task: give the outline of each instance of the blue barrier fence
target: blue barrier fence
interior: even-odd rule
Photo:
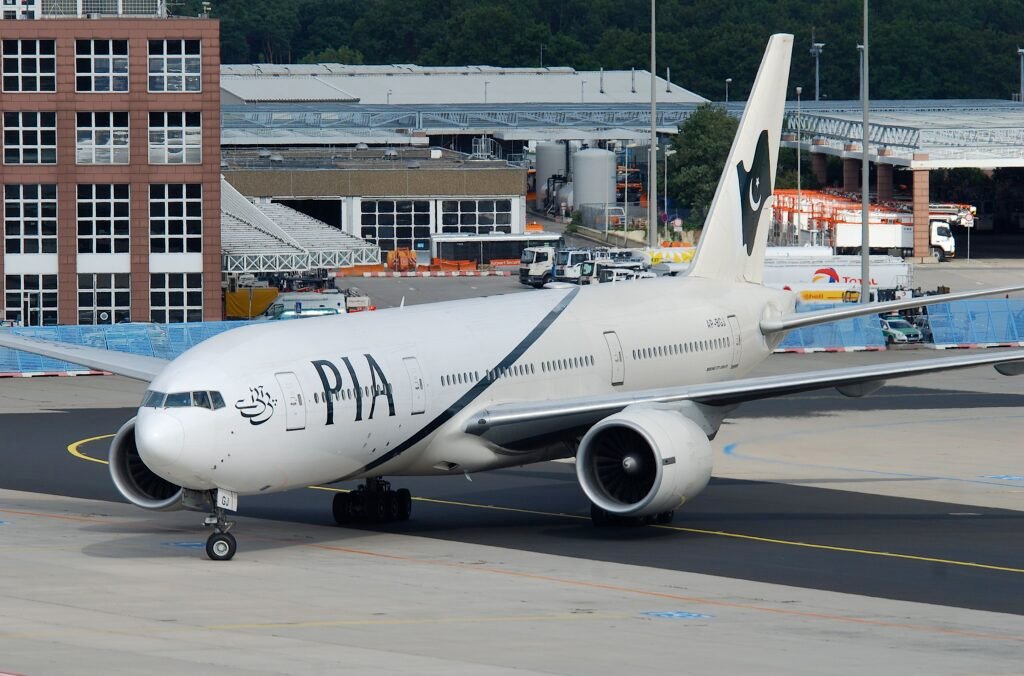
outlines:
[[[929,322],[935,346],[950,346],[994,344],[999,345],[1024,343],[1024,300],[1010,299],[987,299],[962,301],[931,306],[928,310]]]
[[[881,348],[885,346],[885,339],[881,329],[881,325],[876,316],[866,316],[797,329],[788,333],[777,349],[785,351],[801,350],[827,350]],[[797,312],[827,309],[841,306],[842,304],[801,304],[797,305]]]
[[[6,329],[15,335],[69,343],[167,359],[173,359],[191,347],[208,338],[228,330],[251,323],[242,321],[181,324],[164,324],[134,323],[98,326],[71,326],[21,327]],[[62,361],[0,347],[0,373],[60,372],[82,370],[81,366]]]
[[[22,327],[9,329],[13,334],[163,358],[172,359],[205,339],[251,322],[233,321],[183,324],[152,324],[148,323],[87,326]],[[962,301],[931,306],[928,311],[934,345],[938,347],[977,345],[1024,344],[1024,300],[991,299]],[[884,348],[885,341],[880,324],[874,316],[867,316],[790,331],[778,350],[831,350]],[[81,366],[0,347],[0,373],[60,372],[81,370]],[[838,306],[825,304],[799,304],[796,310],[807,311]]]

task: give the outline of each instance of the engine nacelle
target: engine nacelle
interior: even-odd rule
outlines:
[[[135,417],[122,426],[112,441],[109,454],[109,467],[112,479],[118,491],[134,505],[151,510],[169,511],[183,508],[182,502],[183,492],[182,488],[165,480],[147,467],[140,456],[135,438]]]
[[[599,422],[591,428],[581,441],[576,458],[577,477],[584,492],[593,503],[610,514],[621,516],[649,516],[673,510],[702,491],[710,479],[712,467],[712,450],[706,434],[695,422],[675,411],[646,408],[630,407]]]

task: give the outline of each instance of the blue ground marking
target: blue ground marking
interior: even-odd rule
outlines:
[[[177,542],[164,542],[160,545],[166,546],[183,548],[192,549],[201,549],[205,546],[202,542],[184,541]]]
[[[711,619],[710,615],[703,614],[684,611],[652,611],[640,613],[644,616],[666,619]]]
[[[723,446],[723,454],[735,458],[789,466],[819,469],[828,469],[853,472],[883,476],[929,480],[937,480],[1018,488],[1024,488],[1024,486],[1015,486],[1011,484],[1000,483],[1000,481],[1024,481],[1024,476],[1008,475],[986,475],[981,478],[996,480],[990,481],[942,476],[935,476],[904,473],[890,472],[835,465],[826,465],[788,461],[743,454],[736,452],[737,443],[731,443]]]
[[[6,525],[10,522],[4,521],[0,521],[0,525]]]

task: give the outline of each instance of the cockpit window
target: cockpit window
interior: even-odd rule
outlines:
[[[188,407],[192,406],[192,393],[188,392],[181,392],[177,393],[169,393],[166,398],[164,404],[164,408],[183,407]]]
[[[163,406],[163,402],[165,397],[165,393],[154,391],[147,391],[141,405],[143,407],[149,407],[158,408]]]
[[[203,408],[212,409],[209,393],[205,391],[197,391],[192,393],[193,401],[194,406]]]
[[[142,407],[162,408],[194,407],[217,410],[226,406],[221,394],[216,391],[181,392],[168,394],[155,391],[147,391],[142,402]]]

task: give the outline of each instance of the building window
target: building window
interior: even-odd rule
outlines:
[[[127,92],[129,88],[128,71],[128,40],[87,40],[76,40],[76,92]]]
[[[201,92],[201,63],[200,40],[149,40],[148,76],[150,92]]]
[[[11,254],[20,254],[57,253],[57,186],[53,184],[9,184],[4,186],[5,252]]]
[[[129,253],[130,210],[130,193],[128,184],[78,184],[77,189],[77,223],[78,253],[92,254]]]
[[[440,214],[441,233],[488,234],[492,232],[511,233],[512,213],[512,201],[507,199],[465,199],[461,200],[442,200]]]
[[[363,200],[361,204],[361,236],[375,243],[383,250],[408,249],[428,251],[432,226],[430,208],[430,202],[425,200]]]
[[[4,92],[54,92],[56,88],[55,67],[55,40],[13,39],[3,39],[2,44],[2,88]]]
[[[3,112],[4,164],[55,164],[57,155],[56,144],[56,112]]]
[[[149,164],[202,164],[202,121],[200,112],[149,112]]]
[[[202,184],[152,184],[150,188],[149,208],[150,212],[150,241],[151,253],[200,253],[202,249]]]
[[[14,275],[5,275],[5,320],[19,322],[25,326],[57,325],[57,305],[58,299],[56,274],[36,274]]]
[[[150,275],[151,281],[150,301],[152,322],[202,322],[202,273],[155,273]]]
[[[101,274],[78,274],[78,324],[110,324],[130,321],[130,273],[103,273]]]
[[[129,164],[129,112],[78,112],[76,116],[76,164]]]

